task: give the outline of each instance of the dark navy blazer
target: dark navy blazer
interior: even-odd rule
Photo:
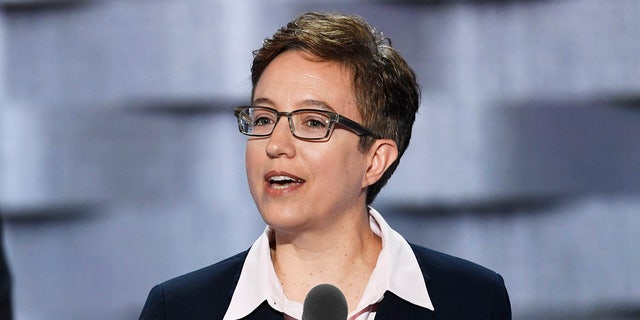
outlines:
[[[499,274],[471,262],[412,244],[412,248],[422,271],[435,312],[412,304],[387,291],[377,310],[376,319],[472,319],[476,320],[489,319],[511,319],[511,309],[508,294],[502,278]],[[222,319],[229,305],[248,251],[246,251],[210,266],[175,278],[155,286],[150,293],[139,319],[144,320],[179,320]],[[266,301],[244,319],[275,320],[283,320],[283,314],[271,308]]]

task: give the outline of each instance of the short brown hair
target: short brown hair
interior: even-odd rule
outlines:
[[[271,38],[265,39],[261,48],[255,51],[251,71],[252,87],[252,99],[257,84],[262,74],[270,62],[278,55],[288,50],[299,50],[309,53],[323,61],[335,61],[347,67],[353,74],[353,88],[364,125],[383,138],[394,140],[398,147],[398,159],[389,167],[380,180],[368,187],[366,202],[370,205],[393,173],[410,141],[412,128],[420,101],[420,90],[414,71],[391,45],[390,40],[378,32],[361,17],[336,13],[308,13],[300,16],[278,30]],[[360,150],[364,152],[369,149],[374,140],[369,137],[363,137],[360,142]]]

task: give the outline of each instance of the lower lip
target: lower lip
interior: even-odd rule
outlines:
[[[268,194],[272,196],[277,196],[287,194],[292,192],[302,187],[303,183],[297,183],[286,185],[288,186],[275,185],[276,187],[272,186],[269,182],[265,182],[265,189],[267,193]]]

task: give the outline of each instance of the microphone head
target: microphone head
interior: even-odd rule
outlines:
[[[311,289],[304,300],[303,309],[302,320],[346,320],[348,315],[348,308],[346,299],[343,293],[336,287],[330,284],[320,284]]]

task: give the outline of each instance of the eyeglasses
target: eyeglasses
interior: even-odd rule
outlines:
[[[237,118],[240,132],[248,136],[261,137],[266,137],[271,135],[280,118],[284,116],[288,118],[289,127],[294,137],[301,139],[317,141],[328,140],[332,133],[335,124],[338,124],[359,136],[370,136],[376,139],[381,137],[352,120],[333,112],[323,110],[309,109],[301,109],[290,112],[280,112],[272,108],[256,106],[241,106],[234,109],[234,114]]]

